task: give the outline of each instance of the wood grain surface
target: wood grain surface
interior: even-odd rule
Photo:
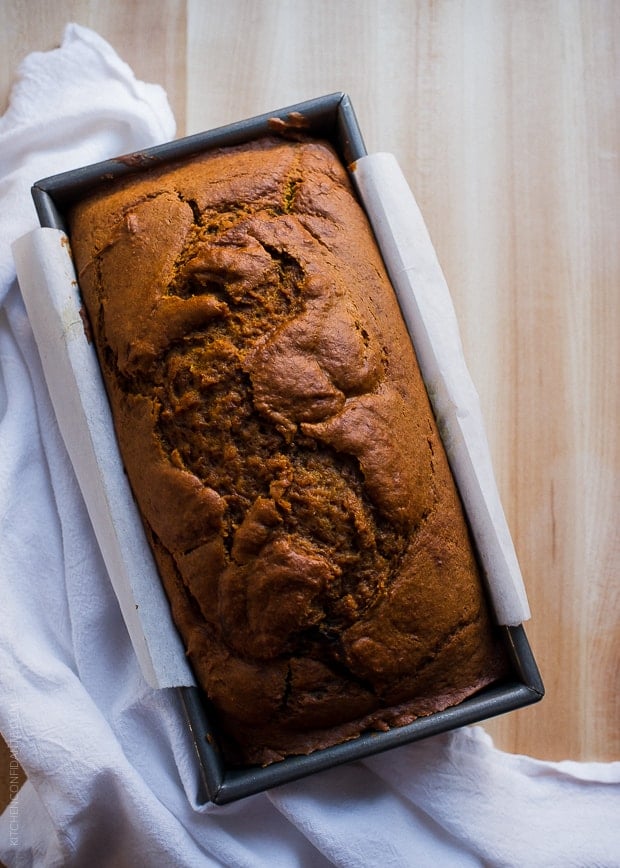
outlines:
[[[336,90],[349,92],[369,149],[395,152],[421,206],[453,295],[468,363],[481,398],[500,491],[526,581],[533,617],[527,629],[548,692],[542,703],[485,724],[500,748],[544,759],[607,760],[620,758],[619,742],[620,404],[620,171],[619,160],[620,4],[615,0],[231,0],[126,0],[119,2],[71,0],[0,0],[0,110],[4,110],[20,59],[31,50],[48,50],[60,43],[66,22],[77,21],[106,37],[140,77],[166,87],[180,136]]]

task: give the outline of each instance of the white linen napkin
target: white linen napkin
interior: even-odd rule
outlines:
[[[302,780],[225,807],[197,805],[197,777],[193,749],[172,691],[151,689],[143,679],[97,546],[49,401],[35,344],[17,285],[10,250],[11,241],[38,225],[28,188],[41,177],[163,141],[174,136],[174,122],[163,90],[140,82],[99,35],[71,23],[58,50],[30,55],[19,68],[8,109],[0,122],[0,730],[29,779],[0,818],[0,857],[8,866],[287,866],[430,866],[434,868],[480,866],[571,866],[609,868],[620,865],[620,763],[546,763],[497,751],[481,727],[464,729]]]

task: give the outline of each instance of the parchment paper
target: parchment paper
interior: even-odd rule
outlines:
[[[353,178],[372,225],[410,333],[455,479],[469,519],[499,624],[516,626],[531,617],[521,572],[496,485],[479,399],[465,362],[455,312],[447,285],[418,205],[394,156],[386,153],[377,153],[359,159],[354,166]]]
[[[87,341],[80,313],[81,301],[67,237],[60,230],[41,227],[14,242],[13,251],[21,290],[38,347],[47,384],[61,433],[71,459],[103,557],[144,675],[151,686],[158,688],[195,684],[179,635],[173,624],[169,608],[120,457],[106,394],[94,348]]]

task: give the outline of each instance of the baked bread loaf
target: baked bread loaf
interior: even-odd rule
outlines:
[[[409,338],[368,222],[336,153],[325,142],[272,138],[208,153],[183,164],[153,170],[112,183],[76,206],[70,216],[70,237],[81,289],[106,383],[123,459],[177,624],[198,679],[215,710],[229,763],[264,764],[352,738],[367,730],[394,727],[455,704],[502,675],[505,661],[489,614],[466,523]]]

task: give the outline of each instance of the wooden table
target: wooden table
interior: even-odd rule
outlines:
[[[619,758],[619,710],[620,438],[620,171],[619,160],[620,4],[615,0],[283,0],[124,0],[120,2],[77,0],[0,0],[0,111],[4,110],[16,67],[26,52],[54,48],[69,20],[91,27],[108,40],[141,78],[165,86],[182,136],[331,91],[349,92],[370,150],[394,151],[420,203],[453,294],[469,366],[481,397],[500,490],[528,589],[533,618],[527,629],[548,691],[543,702],[485,725],[499,747],[545,759],[608,760]]]

